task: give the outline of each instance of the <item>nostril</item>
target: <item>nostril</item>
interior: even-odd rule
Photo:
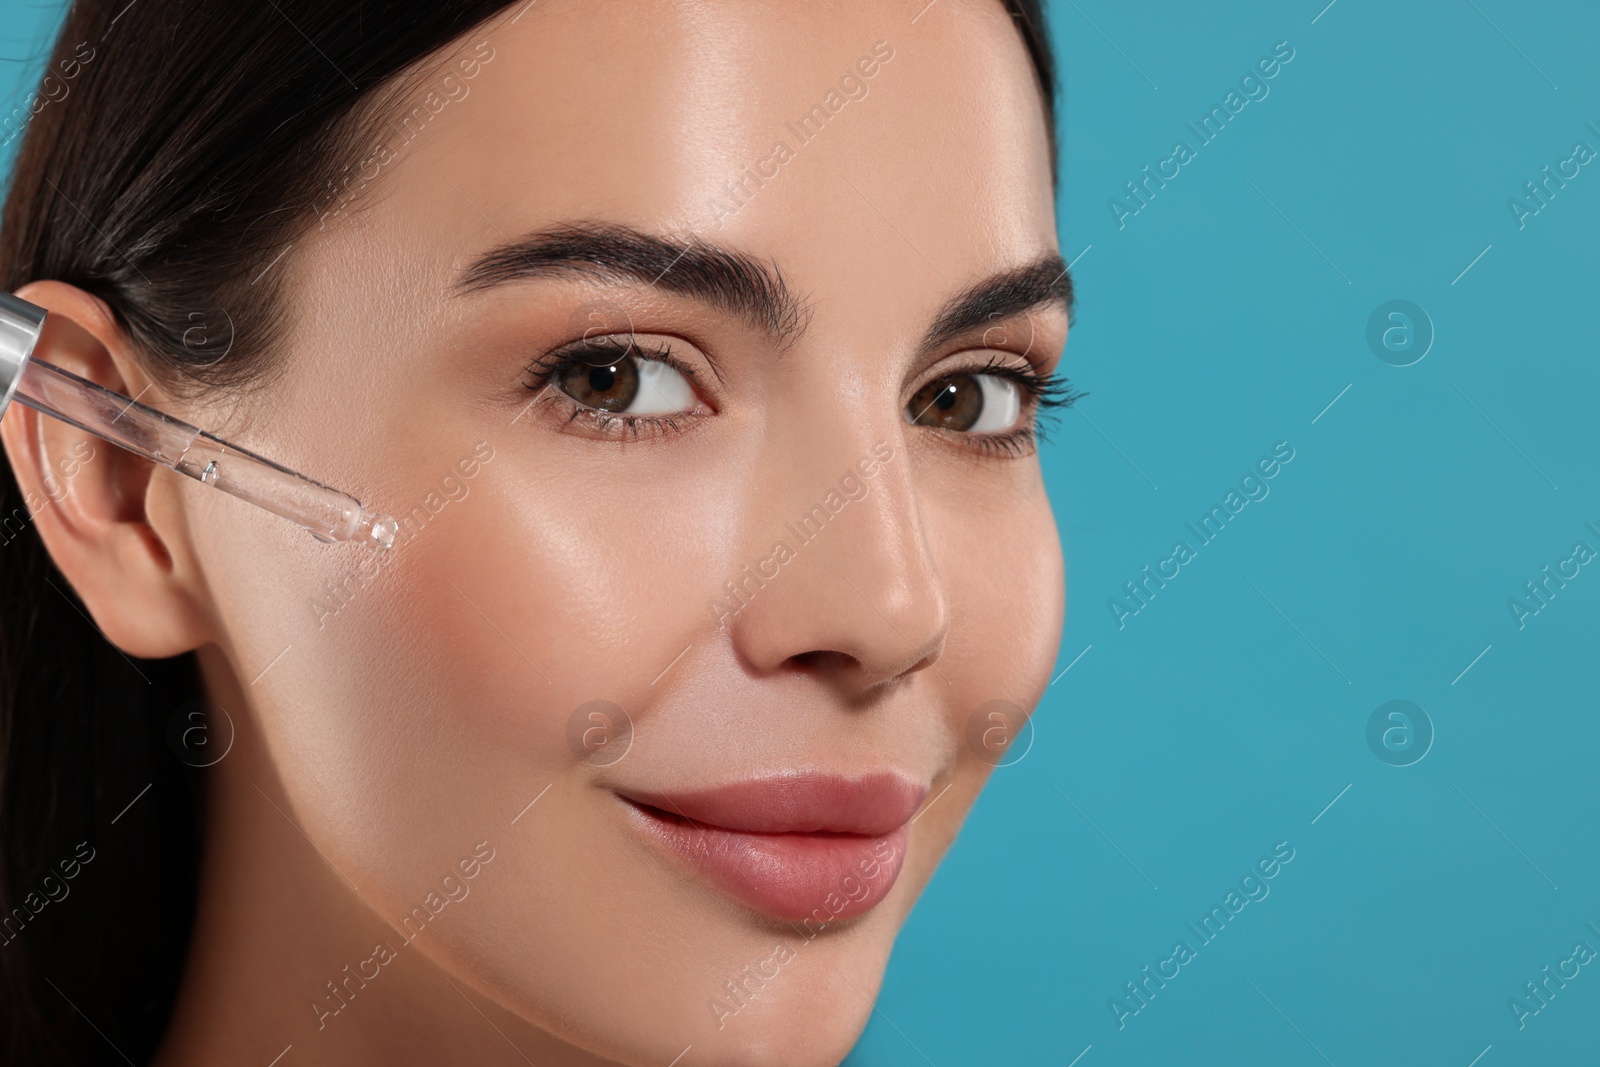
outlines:
[[[798,668],[817,674],[836,673],[858,667],[859,663],[854,657],[842,652],[831,650],[815,650],[790,656],[789,662]]]

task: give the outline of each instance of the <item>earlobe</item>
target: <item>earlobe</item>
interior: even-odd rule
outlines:
[[[0,434],[26,510],[4,518],[4,536],[9,541],[31,522],[58,568],[73,587],[102,633],[123,652],[144,658],[162,658],[189,651],[211,639],[209,617],[203,609],[203,583],[191,551],[185,514],[170,485],[161,483],[170,472],[15,400],[0,419]],[[104,302],[82,290],[53,280],[24,286],[16,295],[45,308],[49,314],[33,357],[150,403],[156,389],[133,357],[131,346]]]

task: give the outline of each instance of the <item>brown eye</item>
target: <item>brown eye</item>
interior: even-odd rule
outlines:
[[[960,374],[934,380],[917,391],[908,403],[905,414],[908,423],[965,432],[1002,433],[1015,428],[1021,413],[1021,391],[1017,383],[993,374]]]
[[[561,368],[556,375],[557,386],[565,393],[580,404],[609,412],[625,412],[634,402],[639,392],[640,380],[637,360],[631,355],[624,355],[614,361],[601,363],[583,360],[577,360]]]
[[[649,350],[630,343],[625,346],[608,343],[588,345],[572,351],[556,363],[549,378],[556,388],[583,408],[624,415],[666,416],[689,413],[699,407],[696,393],[685,373],[672,365],[669,349]]]
[[[910,399],[907,411],[911,424],[932,426],[961,431],[968,430],[975,424],[983,409],[982,389],[970,375],[934,380],[923,387]]]

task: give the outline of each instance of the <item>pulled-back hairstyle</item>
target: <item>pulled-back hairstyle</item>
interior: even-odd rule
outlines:
[[[266,0],[79,0],[71,5],[36,94],[0,122],[0,144],[18,149],[0,220],[0,290],[48,278],[76,286],[105,302],[149,373],[169,389],[238,388],[261,381],[287,331],[276,257],[358,186],[374,146],[406,139],[406,125],[396,106],[413,73],[475,26],[525,0]],[[0,469],[0,1063],[46,1065],[149,1060],[164,1035],[182,974],[194,915],[203,817],[201,777],[169,739],[174,715],[202,695],[193,653],[161,661],[127,658],[99,633],[44,548],[30,517],[44,502],[24,498],[8,465]],[[1023,39],[1043,93],[1054,175],[1054,66],[1039,0],[1003,0]]]

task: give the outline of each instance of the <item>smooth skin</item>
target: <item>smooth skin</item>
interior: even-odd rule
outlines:
[[[998,698],[1031,710],[1046,687],[1064,616],[1063,558],[1034,448],[987,449],[969,432],[907,422],[908,402],[929,381],[999,363],[1049,375],[1066,341],[1066,308],[1047,299],[922,349],[939,311],[971,286],[1058,252],[1044,112],[1022,41],[996,0],[831,3],[549,1],[497,15],[412,76],[406,91],[422,100],[452,59],[488,42],[468,93],[441,110],[346,210],[310,230],[277,265],[293,301],[288,355],[266,391],[185,402],[164,394],[101,302],[57,281],[31,283],[20,294],[52,311],[38,356],[183,416],[399,516],[421,506],[425,520],[378,566],[361,546],[321,544],[287,522],[101,444],[33,521],[106,638],[131,655],[160,658],[198,649],[207,688],[236,735],[210,776],[200,916],[180,1002],[158,1064],[269,1063],[384,1064],[696,1065],[837,1064],[867,1022],[895,936],[990,770],[968,739],[975,709]],[[899,880],[881,904],[814,937],[750,910],[639,835],[612,789],[691,790],[796,769],[854,777],[889,770],[929,787]],[[463,293],[465,267],[506,240],[572,223],[623,226],[680,244],[691,235],[778,270],[801,313],[790,336],[729,306],[613,272],[554,272]],[[603,424],[526,375],[528,364],[589,333],[630,330],[692,371],[692,406],[669,428]],[[39,496],[85,434],[14,405],[0,431],[21,486]],[[600,698],[628,710],[632,748],[610,766],[578,760],[567,740],[572,710]],[[807,144],[786,130],[881,41],[893,54]],[[784,529],[887,446],[866,487],[803,547]],[[734,1014],[711,1010],[724,985],[784,945],[793,958]],[[712,606],[782,539],[795,554],[736,614]],[[782,139],[793,153],[731,213],[725,187]],[[414,909],[458,893],[417,934]]]

